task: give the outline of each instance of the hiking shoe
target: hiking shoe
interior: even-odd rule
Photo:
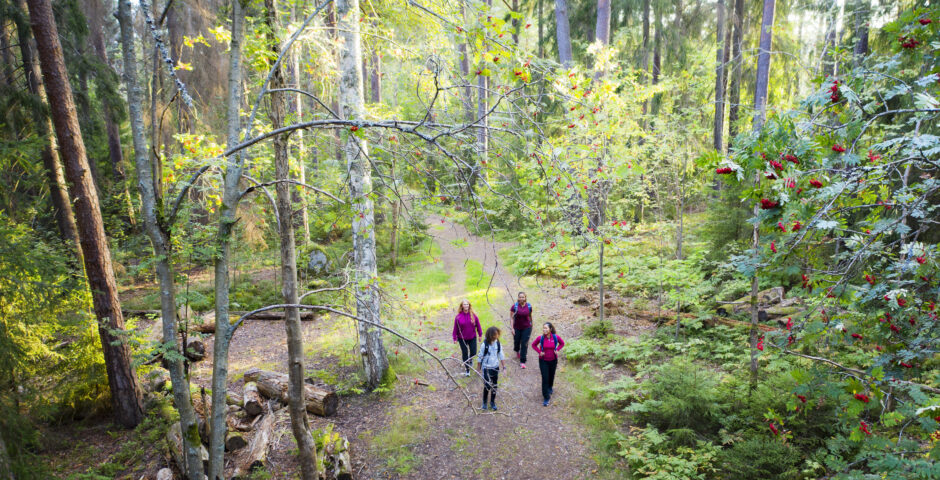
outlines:
[[[549,400],[544,400],[543,402],[543,406],[547,407],[549,404]]]
[[[482,404],[481,408],[482,410],[486,410],[487,408],[487,403],[484,401]]]
[[[490,403],[490,407],[493,411],[497,411],[497,408],[495,402],[491,402],[493,403]]]
[[[526,369],[526,367],[525,363],[521,363],[520,365],[522,369]]]
[[[464,377],[470,377],[471,375],[469,371],[468,371],[463,374]]]

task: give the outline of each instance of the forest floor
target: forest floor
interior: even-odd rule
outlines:
[[[504,267],[497,253],[508,245],[471,235],[462,225],[431,216],[429,231],[437,247],[426,265],[402,266],[401,283],[434,267],[441,274],[422,292],[408,290],[414,304],[420,297],[423,312],[400,307],[422,344],[435,348],[453,377],[416,349],[391,338],[386,346],[399,380],[389,390],[377,393],[360,393],[354,386],[360,366],[356,352],[356,327],[348,320],[331,316],[303,322],[307,375],[334,385],[342,392],[338,413],[328,419],[310,415],[312,428],[324,428],[330,423],[350,440],[354,474],[357,479],[419,479],[534,478],[575,479],[590,476],[599,468],[583,409],[592,407],[586,400],[585,383],[574,378],[592,374],[560,360],[552,403],[543,408],[537,355],[529,348],[528,369],[522,369],[513,353],[509,309],[518,291],[525,291],[534,309],[534,336],[544,321],[552,321],[565,341],[579,337],[585,324],[595,321],[593,308],[597,295],[570,286],[564,289],[533,277],[517,278]],[[499,374],[498,412],[480,410],[482,381],[478,374],[462,378],[459,347],[451,342],[451,334],[456,307],[464,298],[470,299],[485,328],[494,324],[501,329],[507,369]],[[241,391],[243,373],[251,367],[286,372],[286,337],[282,321],[247,321],[233,336],[229,358],[230,390]],[[61,455],[72,449],[86,453],[85,465],[97,463],[113,458],[121,432],[88,437],[89,432],[104,431],[101,424],[62,430],[59,442],[73,446],[56,452]],[[277,412],[276,430],[265,479],[295,479],[298,466],[286,408]],[[635,336],[654,327],[648,321],[617,312],[609,316],[616,335]],[[164,454],[147,452],[147,467],[125,472],[117,478],[147,478],[169,461]],[[212,336],[206,339],[207,359],[193,366],[192,379],[196,388],[210,386]],[[78,471],[72,468],[59,469],[63,479]],[[159,324],[155,321],[150,334],[158,339]],[[270,276],[270,268],[258,274]]]

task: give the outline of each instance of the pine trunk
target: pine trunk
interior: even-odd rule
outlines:
[[[127,428],[136,426],[144,418],[137,378],[130,362],[130,348],[114,332],[124,331],[123,318],[97,194],[92,180],[74,103],[50,0],[27,0],[31,26],[36,42],[45,87],[72,197],[75,201],[75,212],[86,272],[91,292],[102,344],[116,422]]]
[[[359,138],[353,131],[347,131],[344,149],[349,180],[349,191],[353,212],[353,246],[355,269],[355,292],[357,317],[372,323],[380,324],[380,297],[377,288],[377,270],[373,203],[370,197],[372,190],[371,168],[367,159],[368,151],[365,138]],[[363,119],[364,113],[363,80],[358,66],[361,62],[361,48],[359,24],[360,10],[358,0],[339,0],[337,4],[338,24],[342,46],[340,50],[339,78],[343,118],[353,121]],[[367,322],[358,322],[360,347],[367,385],[370,389],[378,387],[388,369],[388,362],[380,330]]]
[[[51,199],[58,228],[63,240],[71,244],[80,263],[82,252],[74,215],[62,166],[58,153],[58,148],[51,120],[44,111],[36,110],[34,114],[40,134],[47,138],[41,153],[41,157],[49,186]],[[32,48],[28,27],[18,28],[18,39],[22,59],[24,74],[29,92],[39,98],[42,105],[47,103],[46,94],[42,84],[42,76]],[[17,0],[17,6],[24,15],[29,13],[25,0]]]
[[[556,38],[559,55],[559,60],[564,68],[571,68],[573,61],[573,56],[570,35],[570,28],[568,12],[567,0],[555,0],[556,28]]]
[[[292,431],[298,447],[298,456],[302,478],[306,480],[316,480],[318,476],[315,444],[309,426],[304,397],[304,363],[303,332],[298,308],[290,306],[284,310],[288,352],[288,404]],[[287,182],[290,178],[288,143],[288,135],[278,135],[273,138],[277,207],[281,261],[282,295],[285,304],[299,304],[296,256],[293,230],[291,192],[293,185]],[[265,0],[266,20],[271,57],[278,58],[281,54],[280,41],[274,33],[278,28],[277,12],[274,0]],[[271,92],[269,115],[273,130],[283,126],[286,107],[282,92]],[[286,87],[283,75],[279,66],[272,73],[270,88],[274,90]]]
[[[12,470],[12,463],[2,435],[0,433],[0,480],[16,480]]]
[[[174,276],[172,269],[169,226],[161,227],[157,212],[163,208],[157,205],[154,189],[153,166],[147,148],[142,108],[142,92],[138,77],[138,69],[134,39],[134,24],[130,0],[119,0],[118,11],[124,66],[124,81],[126,86],[135,162],[141,201],[141,213],[147,233],[152,243],[159,284],[163,340],[170,350],[182,354],[178,341],[178,331]],[[198,439],[198,423],[190,395],[189,381],[184,368],[183,357],[179,355],[165,356],[172,384],[186,387],[173,389],[174,403],[179,413],[181,429],[188,434],[182,436],[181,450],[184,463],[181,467],[189,478],[201,478],[205,475],[202,460],[203,447]]]
[[[716,151],[721,154],[723,146],[724,114],[725,56],[725,4],[724,0],[718,0],[717,7],[717,21],[716,40],[717,44],[716,53],[715,108],[713,131],[713,145]]]
[[[737,134],[737,122],[739,117],[740,89],[743,68],[742,67],[742,56],[744,1],[742,0],[735,0],[733,23],[731,67],[731,77],[729,89],[728,144],[728,151],[731,152],[731,144],[734,138]]]
[[[755,105],[754,130],[760,130],[765,122],[768,90],[772,40],[772,30],[774,19],[775,0],[764,0],[764,4],[759,47],[755,93]],[[756,385],[758,377],[758,352],[757,348],[759,312],[758,303],[759,278],[756,270],[751,285],[751,327],[749,336],[750,350],[750,368],[752,385]],[[759,233],[758,224],[754,223],[752,234],[752,248],[756,252],[759,247]],[[759,213],[759,207],[755,204],[753,208],[755,218]],[[760,174],[755,175],[755,184],[760,185]]]

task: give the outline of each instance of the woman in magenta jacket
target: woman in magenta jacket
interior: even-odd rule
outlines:
[[[463,300],[454,321],[453,334],[453,341],[461,346],[462,359],[465,369],[465,376],[470,376],[470,370],[472,359],[477,355],[477,337],[483,336],[481,325],[477,316],[473,311],[471,305],[468,300]]]
[[[513,348],[520,363],[520,367],[526,369],[528,343],[532,330],[532,306],[527,302],[527,298],[525,292],[519,292],[516,303],[511,307],[511,322],[513,329]]]
[[[547,321],[543,326],[542,331],[542,335],[536,338],[531,347],[539,354],[539,366],[541,375],[542,383],[543,406],[548,406],[553,390],[553,384],[558,361],[558,354],[564,346],[564,342],[560,336],[558,336],[554,325]]]

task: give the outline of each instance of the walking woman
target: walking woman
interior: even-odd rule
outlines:
[[[501,349],[501,343],[499,342],[500,332],[499,328],[492,326],[487,329],[483,345],[479,357],[479,366],[482,372],[484,384],[483,395],[482,409],[486,410],[488,397],[490,408],[494,411],[498,410],[495,402],[500,368],[505,369],[505,357]]]
[[[532,348],[539,354],[539,366],[541,375],[542,383],[543,406],[548,406],[553,390],[553,384],[558,362],[558,354],[564,346],[564,341],[558,336],[554,325],[547,321],[542,328],[542,335],[535,340],[532,344]]]
[[[477,337],[482,337],[483,333],[478,317],[473,311],[472,307],[468,300],[463,300],[454,321],[453,334],[453,341],[460,345],[465,372],[464,376],[470,376],[470,369],[473,358],[477,353]]]
[[[528,343],[532,330],[532,307],[527,301],[527,295],[523,292],[519,292],[516,303],[511,307],[511,323],[514,331],[513,340],[513,348],[522,369],[526,369]]]

